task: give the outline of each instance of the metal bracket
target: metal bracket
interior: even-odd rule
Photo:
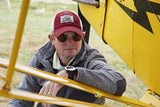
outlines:
[[[89,5],[96,6],[98,8],[100,5],[99,1],[87,0],[72,0],[79,3],[87,4]]]

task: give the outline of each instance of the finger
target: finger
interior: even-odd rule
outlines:
[[[49,88],[48,89],[49,85],[49,81],[47,81],[41,89],[39,93],[45,95],[47,95]]]
[[[50,84],[50,85],[48,93],[51,97],[54,91],[54,87],[55,83],[53,82],[51,83]]]
[[[42,87],[39,93],[39,94],[43,94],[44,93],[44,89],[43,91]]]
[[[54,84],[50,81],[47,81],[41,89],[39,93],[45,95],[51,95],[52,94],[52,90],[51,92],[50,87],[54,87],[51,85]],[[42,103],[43,106],[46,107],[51,107],[51,105],[46,103]]]
[[[48,93],[48,88],[46,87],[42,87],[39,93],[45,95],[49,94]]]
[[[51,104],[46,103],[42,103],[43,106],[46,107],[51,107]]]
[[[49,107],[47,103],[44,103],[44,107]]]
[[[56,96],[58,92],[64,85],[57,83],[54,84],[54,89],[52,95],[52,96]]]
[[[42,94],[47,95],[49,94],[49,84],[47,84],[45,88],[44,86],[44,93]]]
[[[43,106],[46,107],[51,107],[51,104],[45,103],[43,103]]]
[[[51,107],[51,104],[47,104],[47,107]]]

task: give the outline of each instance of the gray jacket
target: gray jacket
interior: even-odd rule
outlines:
[[[122,95],[126,88],[126,81],[124,77],[119,73],[114,70],[109,66],[107,64],[105,59],[97,50],[90,47],[83,41],[81,50],[80,51],[76,56],[70,65],[71,65],[76,67],[78,71],[78,75],[76,79],[76,81],[89,85],[106,92],[115,95]],[[29,63],[29,66],[43,70],[47,72],[50,72],[56,74],[56,70],[52,67],[53,61],[53,55],[55,51],[55,47],[51,44],[51,42],[46,43],[42,48],[40,48],[38,52],[34,55]],[[93,94],[76,89],[66,86],[65,86],[61,88],[57,94],[57,96],[65,98],[73,99],[82,101],[91,102],[91,103],[95,101],[96,99]],[[38,93],[44,84],[47,80],[46,80],[33,76],[25,74],[23,81],[21,83],[17,88],[19,90],[24,90]],[[34,102],[21,100],[16,99],[12,99],[10,103],[9,107],[32,107],[34,104]],[[38,107],[42,107],[41,102],[40,104],[39,102]]]

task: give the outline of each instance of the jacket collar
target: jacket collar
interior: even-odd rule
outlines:
[[[54,45],[51,45],[53,44],[49,41],[50,42],[47,42],[44,46],[39,49],[39,52],[44,59],[48,59],[48,58],[52,57],[55,51],[55,49]]]

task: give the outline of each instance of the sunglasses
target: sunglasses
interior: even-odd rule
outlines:
[[[68,35],[64,33],[62,34],[58,37],[56,38],[61,42],[65,42],[67,40],[68,36]],[[78,40],[79,42],[82,38],[83,37],[75,33],[73,33],[72,36],[73,40],[77,42]]]

